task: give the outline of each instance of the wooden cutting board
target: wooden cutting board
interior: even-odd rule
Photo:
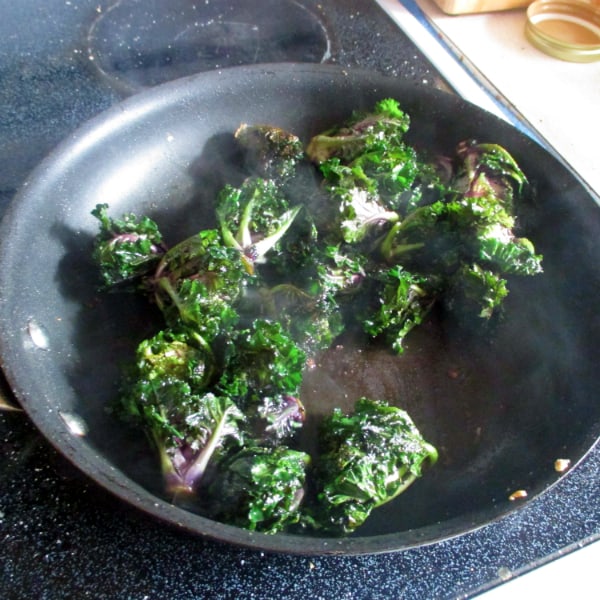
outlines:
[[[489,12],[513,9],[527,6],[534,0],[433,0],[445,13],[453,15]]]
[[[500,11],[525,7],[532,3],[534,0],[433,0],[445,13],[452,15],[468,14],[489,12]],[[582,0],[594,5],[600,7],[600,0]]]

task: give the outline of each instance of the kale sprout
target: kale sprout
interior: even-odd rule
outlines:
[[[437,201],[431,204],[417,207],[406,215],[402,220],[395,223],[381,239],[377,250],[386,264],[407,263],[427,272],[448,265],[453,265],[458,258],[457,253],[460,247],[456,243],[456,233],[447,221],[448,205],[442,201]]]
[[[214,339],[221,328],[227,329],[238,319],[234,307],[242,295],[247,273],[238,251],[225,247],[217,230],[209,229],[202,231],[171,248],[161,259],[153,276],[146,284],[153,292],[154,300],[163,313],[169,326],[176,327],[178,322],[196,328],[196,332],[205,339],[207,344]]]
[[[243,270],[239,260],[239,254],[224,245],[223,241],[218,231],[213,229],[206,229],[172,247],[162,258],[153,277],[155,285],[158,289],[166,281],[175,286],[180,282],[187,279],[201,280],[209,291],[225,295],[232,303],[236,300],[243,277]]]
[[[487,195],[492,195],[505,205],[508,212],[513,212],[515,195],[521,194],[528,183],[526,177],[512,156],[502,147],[496,144],[479,143],[474,140],[466,140],[459,144],[457,151],[457,155],[461,162],[455,178],[455,182],[458,189],[462,189],[464,195],[469,197]]]
[[[531,241],[526,238],[519,238],[514,235],[513,231],[500,225],[491,225],[480,232],[475,250],[478,254],[478,259],[484,264],[490,265],[502,272],[507,274],[534,275],[542,272],[542,257],[535,253],[535,249]]]
[[[482,268],[479,264],[465,265],[460,267],[449,280],[443,300],[445,308],[451,312],[459,316],[459,320],[464,323],[468,322],[468,315],[476,315],[484,319],[490,319],[499,308],[508,293],[507,281],[495,272]]]
[[[331,346],[333,342],[345,329],[343,310],[360,287],[365,275],[364,265],[367,261],[366,257],[348,248],[346,253],[338,246],[326,246],[322,249],[314,248],[312,252],[314,263],[310,269],[306,269],[302,277],[298,276],[296,283],[282,283],[262,289],[262,310],[273,319],[279,321],[308,356],[313,357],[323,350]]]
[[[382,204],[379,198],[358,187],[346,188],[338,186],[329,186],[332,197],[336,203],[340,231],[342,240],[347,243],[353,243],[360,242],[375,230],[388,223],[396,223],[399,219],[399,215],[395,212],[387,209]]]
[[[235,137],[244,152],[245,163],[250,172],[262,178],[282,183],[294,175],[298,164],[304,156],[304,149],[301,141],[297,136],[280,128],[268,125],[254,125],[242,124],[235,133]]]
[[[159,305],[162,310],[167,326],[175,328],[187,327],[193,334],[198,343],[202,343],[206,349],[220,336],[228,334],[237,324],[239,320],[239,316],[233,305],[236,295],[232,299],[229,293],[219,293],[212,289],[201,279],[185,278],[175,287],[166,279],[160,280],[160,286]]]
[[[279,322],[262,319],[256,319],[249,328],[236,330],[231,337],[226,363],[217,387],[221,393],[234,398],[243,407],[255,406],[261,403],[264,397],[285,396],[296,396],[299,391],[306,359],[305,354],[292,339]]]
[[[161,234],[156,223],[148,217],[137,218],[134,214],[127,214],[119,219],[108,217],[108,204],[98,204],[91,213],[100,221],[100,230],[94,241],[93,258],[98,265],[103,283],[108,288],[137,280],[150,272],[156,265],[166,250]]]
[[[249,445],[231,456],[221,464],[217,474],[208,491],[212,503],[209,512],[213,518],[254,531],[269,533],[276,533],[300,521],[301,515],[300,508],[303,500],[307,466],[311,462],[308,454],[284,446],[270,447]]]
[[[353,246],[343,246],[338,244],[325,247],[317,266],[317,277],[322,293],[329,296],[354,295],[366,278],[367,264],[369,260],[367,256],[359,252]]]
[[[155,337],[140,344],[137,351],[137,360],[122,397],[120,412],[133,423],[139,423],[149,436],[158,452],[168,493],[194,492],[205,474],[210,462],[229,446],[243,444],[243,431],[242,424],[247,419],[231,399],[206,391],[213,367],[212,358],[183,334],[161,331]]]
[[[394,266],[379,274],[373,281],[373,289],[370,294],[371,302],[367,309],[367,315],[362,318],[362,326],[366,333],[373,337],[384,336],[393,349],[398,353],[402,352],[404,340],[408,333],[416,326],[422,323],[432,308],[435,302],[436,294],[433,288],[433,280],[424,276],[415,275],[399,266]]]
[[[340,313],[339,306],[334,297],[322,294],[318,283],[306,289],[288,283],[262,289],[262,310],[271,318],[280,323],[305,355],[313,357],[320,351],[330,347],[333,341],[344,329],[343,319]]]
[[[226,184],[219,196],[216,211],[225,244],[238,250],[241,254],[249,273],[254,273],[254,264],[263,262],[266,253],[276,245],[293,222],[301,207],[289,208],[287,200],[273,181],[263,179],[251,178],[245,181],[239,189]],[[232,228],[237,228],[237,233],[232,232]]]
[[[317,507],[312,514],[317,526],[336,533],[353,531],[362,524],[374,509],[394,499],[407,489],[422,474],[423,468],[434,464],[438,457],[437,450],[423,438],[406,412],[385,402],[361,398],[356,403],[354,413],[346,416],[338,408],[321,425],[321,439],[322,449],[317,468]]]
[[[135,378],[145,384],[151,384],[154,389],[166,380],[181,380],[189,384],[195,394],[204,391],[211,379],[212,357],[203,346],[197,343],[197,339],[192,330],[178,332],[168,329],[163,329],[151,338],[143,340],[136,349]]]
[[[346,126],[314,137],[307,148],[308,157],[318,164],[323,175],[325,187],[336,204],[342,237],[345,242],[352,243],[360,241],[373,229],[387,223],[394,223],[400,218],[397,212],[402,196],[411,189],[420,171],[416,150],[401,139],[409,127],[409,118],[400,108],[396,101],[388,99],[378,103],[371,114],[353,117]]]
[[[318,164],[323,163],[332,158],[338,158],[345,163],[349,163],[364,153],[379,148],[401,144],[405,133],[409,130],[410,120],[408,115],[401,110],[398,103],[392,99],[384,99],[376,104],[372,112],[364,113],[355,113],[348,122],[313,137],[307,146],[306,153],[309,159]]]

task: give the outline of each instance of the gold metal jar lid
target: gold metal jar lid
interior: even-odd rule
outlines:
[[[567,61],[576,62],[591,62],[600,60],[600,9],[590,3],[577,0],[537,0],[528,7],[525,32],[528,39],[533,45],[548,54]]]

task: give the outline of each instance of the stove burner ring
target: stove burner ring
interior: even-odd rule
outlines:
[[[170,80],[204,71],[248,64],[279,62],[298,62],[321,63],[331,57],[331,44],[327,29],[318,17],[295,0],[239,0],[194,2],[190,0],[119,0],[94,20],[88,32],[88,52],[91,65],[115,87],[126,93],[132,93]]]

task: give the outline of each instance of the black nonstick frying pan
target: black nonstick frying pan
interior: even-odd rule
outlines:
[[[297,553],[368,553],[396,550],[434,542],[483,526],[535,498],[569,470],[557,472],[554,461],[566,458],[573,469],[600,436],[600,321],[597,308],[600,289],[600,211],[596,199],[563,164],[503,121],[451,95],[376,74],[321,65],[286,65],[231,68],[175,81],[128,98],[74,133],[31,175],[5,217],[0,234],[0,350],[3,370],[19,402],[46,437],[85,473],[124,500],[180,529],[257,549]],[[469,138],[502,144],[514,155],[536,189],[536,200],[526,209],[520,226],[544,256],[544,273],[536,277],[510,280],[504,318],[490,336],[466,335],[456,327],[433,318],[410,337],[406,351],[400,358],[382,350],[355,348],[350,341],[324,355],[321,368],[309,375],[304,398],[308,413],[317,414],[348,404],[361,394],[385,398],[407,409],[423,433],[440,451],[439,463],[397,500],[380,509],[351,537],[338,539],[303,536],[255,534],[206,519],[165,498],[155,458],[142,436],[131,432],[107,410],[118,389],[120,370],[139,341],[157,328],[152,309],[131,295],[97,293],[98,279],[90,260],[91,241],[98,227],[90,212],[97,203],[107,202],[115,216],[130,211],[152,216],[172,243],[213,224],[209,205],[220,186],[240,176],[232,135],[240,123],[271,123],[297,133],[303,140],[388,96],[396,98],[412,118],[409,142],[439,153],[450,153],[459,141]],[[528,495],[510,500],[516,490],[524,490]],[[311,444],[310,434],[305,433],[303,443]]]

